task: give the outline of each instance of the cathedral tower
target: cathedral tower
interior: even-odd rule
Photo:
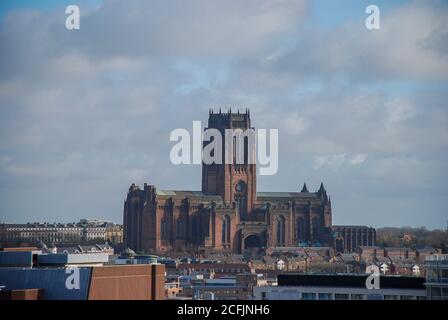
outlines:
[[[249,161],[250,156],[254,160],[256,149],[255,142],[251,143],[248,134],[255,132],[251,125],[250,113],[248,109],[243,113],[232,113],[231,108],[228,112],[222,113],[220,109],[217,114],[210,110],[207,129],[216,129],[221,132],[222,140],[222,164],[207,164],[203,163],[202,174],[202,190],[205,194],[212,195],[220,195],[226,203],[236,202],[240,217],[246,217],[251,211],[256,198],[256,166],[255,161]],[[240,138],[235,136],[231,137],[231,141],[227,141],[228,145],[233,151],[230,163],[225,163],[225,155],[226,129],[231,129],[237,132],[239,128],[241,133],[247,133]],[[236,159],[236,154],[240,144],[244,151],[244,159],[243,163],[238,163]]]

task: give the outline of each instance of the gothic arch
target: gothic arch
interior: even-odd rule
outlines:
[[[312,229],[313,239],[315,239],[319,238],[320,234],[320,230],[319,219],[320,218],[314,217],[312,219]]]
[[[263,241],[261,237],[259,235],[255,234],[251,234],[244,238],[244,249],[261,248],[263,245]]]
[[[222,242],[223,244],[227,244],[231,242],[231,219],[229,215],[226,215],[222,217]]]
[[[285,230],[286,232],[285,223],[285,219],[283,215],[281,215],[277,217],[277,246],[285,246]]]
[[[166,240],[168,237],[168,224],[166,218],[162,218],[161,221],[161,239]]]
[[[305,221],[303,217],[299,217],[297,220],[297,239],[302,241],[306,239],[306,228]]]
[[[176,221],[176,234],[177,238],[183,238],[185,236],[185,232],[184,227],[185,224],[182,217],[178,217]]]

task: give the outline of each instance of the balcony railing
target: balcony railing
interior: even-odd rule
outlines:
[[[440,278],[434,277],[430,278],[427,278],[426,281],[428,283],[448,283],[448,278],[446,278],[438,277]]]

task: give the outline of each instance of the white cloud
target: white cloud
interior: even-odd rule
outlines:
[[[356,154],[351,157],[349,161],[350,163],[351,164],[355,166],[359,165],[363,163],[367,160],[368,156],[368,154],[362,153],[358,154]]]
[[[314,160],[314,169],[318,169],[324,166],[336,167],[340,167],[341,166],[345,163],[346,159],[346,154],[336,154],[334,155],[330,155],[316,156]]]
[[[415,108],[412,104],[412,102],[401,100],[403,99],[397,99],[385,102],[385,106],[388,114],[388,120],[392,123],[396,123],[407,120],[413,117],[416,113]]]
[[[351,155],[344,154],[323,155],[314,157],[314,166],[313,164],[314,169],[319,169],[323,167],[339,168],[349,165],[356,166],[360,165],[366,161],[368,157],[368,155],[364,153],[360,153]]]
[[[365,82],[379,80],[444,79],[448,78],[448,46],[440,44],[448,33],[448,23],[446,17],[448,10],[445,4],[439,5],[421,1],[415,1],[410,3],[400,6],[381,16],[381,29],[374,31],[367,30],[361,21],[356,21],[324,31],[316,29],[300,39],[296,49],[288,53],[282,58],[278,59],[277,68],[287,73],[294,73],[302,77],[306,75],[317,76],[324,74],[331,78],[343,77]]]

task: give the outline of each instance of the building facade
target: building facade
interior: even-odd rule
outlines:
[[[84,234],[84,230],[82,226],[75,224],[61,224],[57,223],[53,224],[47,223],[27,223],[23,224],[0,224],[0,244],[16,243],[26,241],[33,243],[41,242],[48,243],[76,243],[80,242]]]
[[[24,242],[34,243],[43,242],[49,244],[61,244],[65,243],[76,244],[84,242],[90,242],[95,240],[108,241],[115,243],[122,243],[122,226],[107,222],[98,223],[83,219],[76,223],[35,223],[13,224],[0,223],[0,246],[5,245]]]
[[[430,300],[448,300],[448,254],[435,254],[427,257],[425,261],[426,277],[425,285],[426,289],[427,298]]]
[[[278,276],[278,286],[258,286],[253,288],[254,296],[254,300],[426,300],[424,284],[424,278],[416,277],[399,277],[381,276],[379,289],[367,289],[365,283],[366,279],[368,275],[338,274],[282,274]]]
[[[32,249],[25,251],[19,247],[17,251],[12,249],[0,252],[0,299],[32,299],[55,300],[163,300],[165,295],[164,288],[165,269],[164,265],[155,263],[142,265],[112,265],[108,264],[110,254],[102,252],[76,253],[58,253],[54,254]],[[75,266],[79,276],[76,289],[67,285]]]
[[[256,165],[249,160],[255,152],[255,146],[249,142],[248,136],[244,136],[240,141],[234,135],[231,144],[231,149],[242,148],[244,155],[243,161],[236,161],[234,152],[231,164],[225,164],[224,146],[222,151],[223,164],[202,164],[202,191],[192,191],[159,190],[154,185],[144,184],[143,190],[134,184],[130,187],[124,203],[124,239],[125,245],[137,251],[180,251],[202,249],[212,249],[238,253],[259,248],[291,246],[319,246],[328,245],[333,246],[331,201],[322,183],[316,192],[310,192],[305,183],[302,189],[289,192],[257,192],[256,177]],[[240,130],[246,133],[252,131],[250,113],[247,109],[245,113],[220,113],[209,112],[208,129],[216,129],[224,136],[227,129]]]
[[[364,246],[368,247],[372,247],[376,246],[376,231],[374,228],[366,226],[332,226],[332,231],[334,239],[334,246],[338,252],[353,252],[359,247]]]
[[[107,241],[114,244],[119,244],[123,243],[123,226],[118,224],[108,223],[106,226],[105,235],[106,241]]]

